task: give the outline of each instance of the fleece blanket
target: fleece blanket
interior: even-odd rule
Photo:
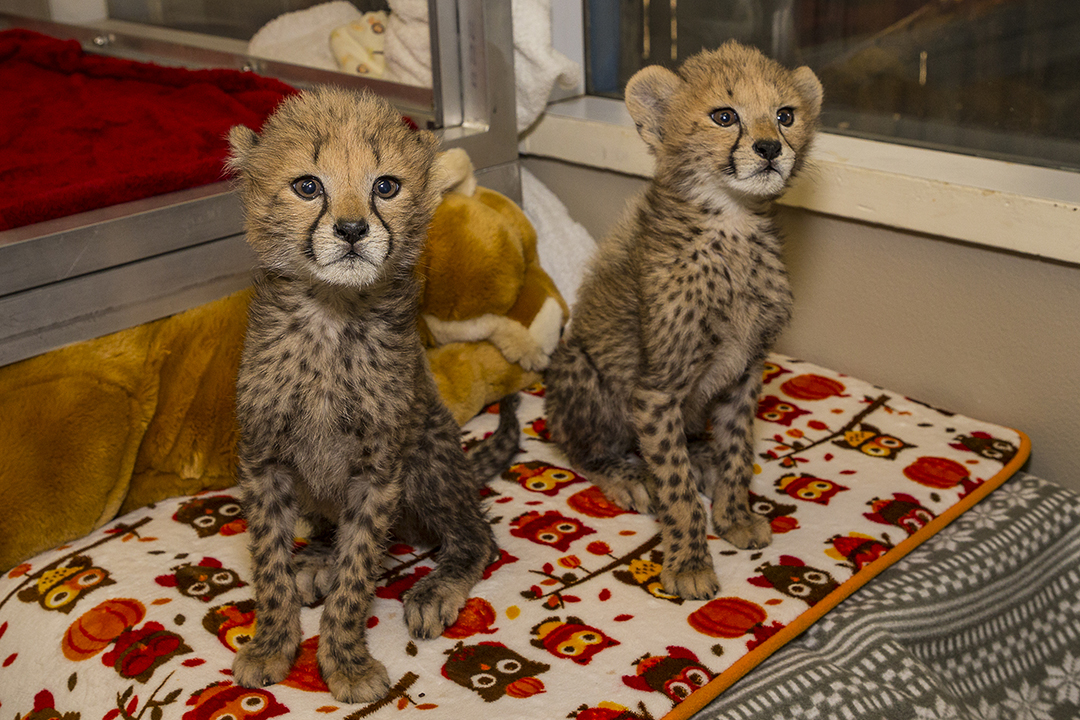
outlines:
[[[1030,449],[1026,436],[1016,431],[939,410],[865,382],[791,358],[771,357],[758,410],[753,509],[769,519],[775,535],[770,547],[741,551],[712,536],[709,543],[722,585],[718,598],[688,603],[666,592],[658,580],[664,559],[654,518],[616,508],[563,458],[546,436],[541,384],[523,391],[521,451],[511,468],[488,484],[484,498],[502,553],[473,592],[456,623],[434,641],[411,640],[403,626],[401,596],[433,566],[433,550],[397,542],[389,546],[375,604],[366,622],[371,650],[387,667],[393,684],[388,696],[366,706],[344,705],[330,697],[315,668],[320,607],[303,610],[304,643],[291,675],[279,685],[251,690],[233,685],[230,668],[234,651],[251,636],[255,622],[245,521],[234,490],[200,493],[137,510],[82,538],[21,563],[0,580],[0,711],[4,716],[86,718],[213,718],[229,708],[236,718],[394,718],[421,713],[424,718],[500,717],[589,720],[686,718],[889,566],[990,493],[1022,464]],[[496,426],[489,411],[464,426],[466,448]]]
[[[257,130],[279,101],[295,90],[277,80],[230,70],[187,70],[89,54],[75,41],[64,41],[22,29],[0,31],[0,231],[63,216],[222,180],[228,128],[240,123]]]

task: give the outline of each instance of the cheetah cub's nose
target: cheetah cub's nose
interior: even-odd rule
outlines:
[[[368,223],[365,218],[357,220],[339,220],[334,226],[335,234],[352,245],[363,239],[367,235],[369,228]]]
[[[776,140],[759,140],[754,143],[752,147],[756,154],[766,160],[770,161],[776,158],[781,153],[781,143]]]

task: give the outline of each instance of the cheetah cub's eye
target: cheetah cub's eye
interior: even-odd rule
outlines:
[[[732,108],[720,108],[710,113],[710,117],[715,123],[721,127],[729,127],[738,122],[738,115]]]
[[[304,176],[296,180],[292,183],[292,187],[295,193],[304,200],[311,200],[322,194],[323,188],[320,182],[317,178],[310,176]]]
[[[373,188],[373,192],[379,197],[385,199],[389,199],[395,196],[400,189],[400,183],[392,177],[385,176],[376,179]]]
[[[781,126],[790,127],[793,123],[795,118],[795,114],[793,109],[789,107],[785,107],[777,110],[777,120]]]

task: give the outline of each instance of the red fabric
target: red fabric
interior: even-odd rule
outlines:
[[[276,80],[231,70],[184,70],[84,53],[78,42],[59,40],[24,29],[0,31],[0,231],[109,205],[218,181],[224,178],[223,163],[228,151],[226,136],[231,127],[240,123],[258,130],[269,113],[295,89]]]

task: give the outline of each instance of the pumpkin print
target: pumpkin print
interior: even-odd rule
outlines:
[[[693,612],[686,621],[698,632],[712,637],[727,638],[737,638],[749,632],[756,626],[764,622],[768,615],[763,608],[755,603],[736,597],[725,597],[712,600]]]
[[[497,631],[491,627],[496,619],[495,610],[487,600],[473,597],[468,599],[459,614],[456,622],[443,632],[443,637],[454,639],[462,639],[478,634],[491,634]]]
[[[942,457],[923,456],[910,465],[904,468],[903,473],[907,478],[917,483],[930,487],[940,489],[946,489],[954,487],[960,484],[969,477],[968,469],[958,462]]]
[[[632,512],[622,508],[608,500],[601,490],[593,484],[588,487],[570,496],[567,500],[567,505],[576,511],[584,515],[595,518],[609,518]]]
[[[832,378],[814,374],[803,374],[787,380],[779,387],[783,393],[795,399],[812,401],[821,400],[835,396],[843,396],[846,387],[840,382]]]
[[[61,643],[62,652],[69,660],[78,661],[87,659],[95,655],[111,643],[127,629],[139,623],[145,615],[145,607],[137,599],[108,599],[80,616],[68,629]]]

